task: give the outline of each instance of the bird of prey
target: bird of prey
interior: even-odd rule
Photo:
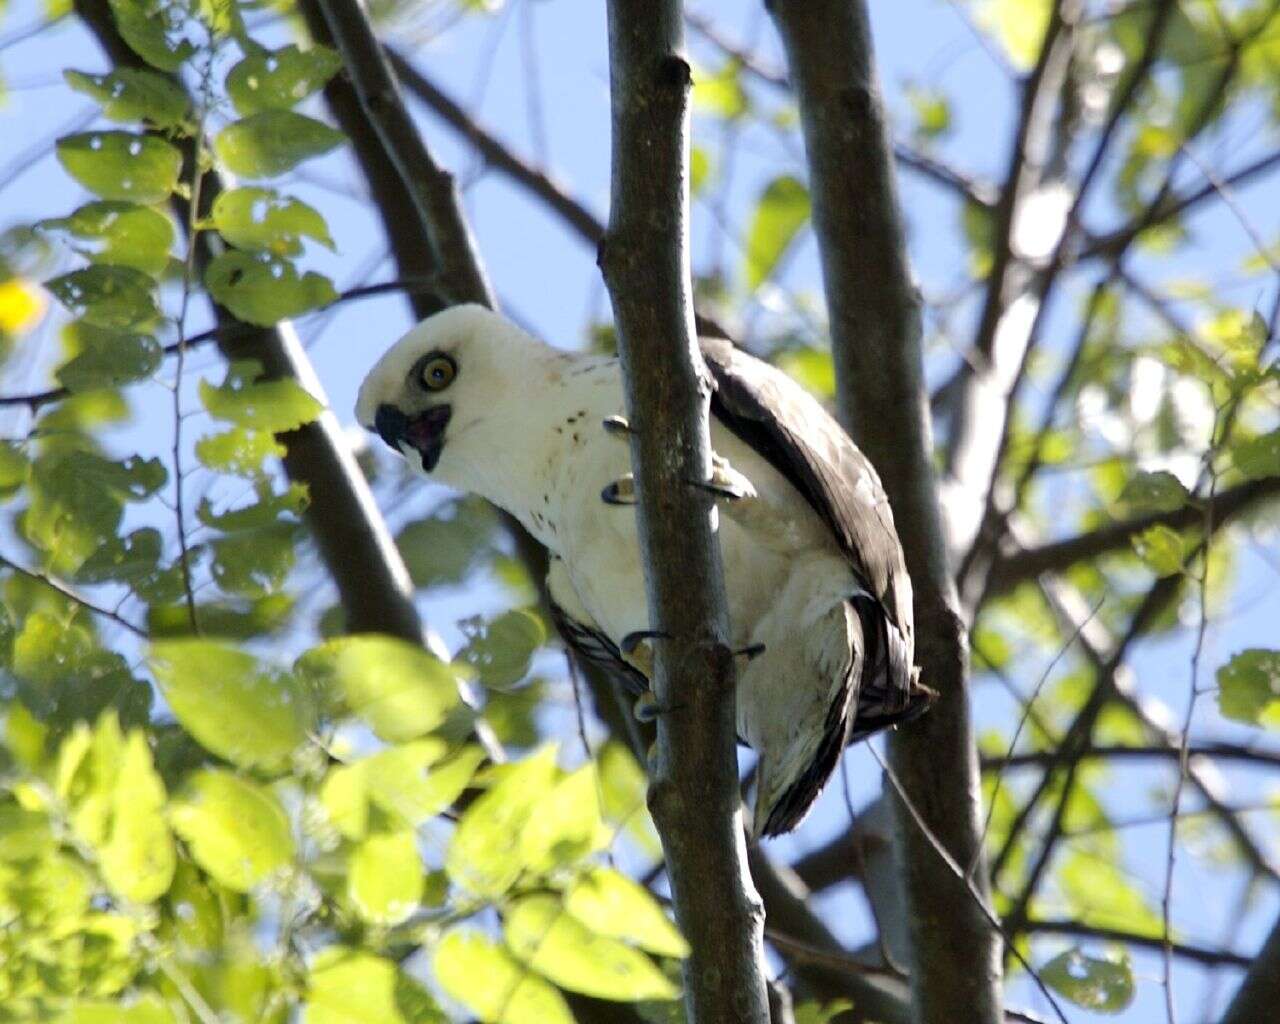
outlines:
[[[921,713],[934,697],[913,670],[912,590],[886,496],[871,464],[819,403],[784,373],[715,337],[699,340],[712,383],[713,479],[701,483],[717,493],[718,525],[734,649],[743,655],[736,696],[738,735],[759,754],[753,832],[766,837],[790,831],[800,822],[829,778],[846,744]],[[634,503],[619,359],[554,349],[484,307],[463,304],[429,317],[389,349],[360,386],[356,418],[425,476],[485,498],[515,516],[551,553],[548,589],[554,619],[569,647],[640,692],[647,688],[656,636],[649,624]]]

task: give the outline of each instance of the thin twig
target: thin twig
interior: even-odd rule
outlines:
[[[28,579],[42,584],[54,590],[67,599],[96,615],[109,620],[115,623],[141,639],[148,639],[148,633],[115,611],[97,605],[68,585],[36,571],[24,567],[0,554],[0,565]]]

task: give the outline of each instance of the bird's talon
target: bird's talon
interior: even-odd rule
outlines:
[[[755,643],[739,649],[733,652],[735,656],[743,657],[749,662],[765,653],[767,646],[763,643]]]
[[[658,639],[670,639],[670,634],[656,630],[636,630],[623,636],[619,645],[619,650],[625,655],[632,655],[641,643],[647,640]]]
[[[618,506],[634,505],[636,501],[634,478],[630,473],[610,483],[604,487],[601,493],[601,498],[606,504]]]
[[[611,415],[603,420],[602,425],[605,431],[613,436],[622,437],[629,437],[633,432],[628,420],[624,417],[620,415]]]
[[[650,723],[656,720],[661,714],[668,714],[680,709],[683,705],[662,706],[658,702],[656,696],[652,690],[648,690],[637,699],[633,707],[633,713],[637,720],[643,723]]]
[[[690,480],[686,481],[689,485],[707,492],[717,498],[732,501],[737,501],[745,498],[749,495],[741,489],[725,483],[718,482],[714,479],[710,481]]]

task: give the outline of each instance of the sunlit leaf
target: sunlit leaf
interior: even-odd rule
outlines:
[[[294,198],[283,196],[274,190],[252,187],[244,187],[223,192],[215,200],[212,211],[212,218],[218,230],[229,243],[243,249],[263,249],[279,255],[298,255],[302,250],[301,241],[303,237],[311,238],[333,250],[334,245],[323,216],[312,207]]]
[[[102,104],[105,117],[118,122],[134,122],[146,119],[161,128],[176,127],[182,123],[189,107],[189,101],[185,93],[168,78],[151,70],[120,67],[107,74],[93,74],[70,70],[63,71],[64,77],[72,89],[91,97]]]
[[[1166,526],[1157,524],[1131,538],[1133,548],[1143,562],[1160,576],[1169,576],[1181,571],[1185,555],[1185,548],[1181,535],[1176,531]]]
[[[746,113],[749,108],[749,99],[740,79],[742,70],[740,62],[729,59],[715,74],[699,70],[694,72],[692,96],[695,109],[725,120],[734,120]]]
[[[144,204],[158,203],[168,198],[176,186],[181,168],[181,155],[177,149],[163,140],[149,135],[139,135],[118,131],[95,131],[63,137],[57,141],[57,156],[67,172],[85,187],[106,200],[126,200]]]
[[[260,367],[252,361],[231,363],[223,384],[219,388],[201,380],[200,396],[206,410],[214,417],[231,422],[240,427],[275,433],[292,430],[315,419],[323,409],[322,405],[294,379],[259,380]],[[247,440],[242,434],[234,440]],[[201,458],[211,453],[206,449]]]
[[[610,741],[603,746],[598,755],[601,795],[605,817],[613,827],[623,826],[650,856],[660,856],[661,849],[656,830],[649,815],[646,802],[648,782],[646,774],[629,750],[620,742]]]
[[[174,845],[163,812],[166,796],[163,784],[153,765],[152,755],[143,732],[135,728],[125,740],[111,795],[111,817],[105,838],[98,850],[99,865],[107,885],[122,898],[138,903],[147,903],[158,899],[169,887],[176,864]]]
[[[305,51],[292,44],[277,50],[251,53],[231,69],[227,77],[226,90],[240,115],[245,116],[273,109],[289,109],[322,87],[342,67],[342,60],[336,52],[326,46],[314,45]]]
[[[446,1019],[424,988],[398,969],[392,961],[362,951],[340,947],[331,947],[319,953],[311,963],[307,981],[306,1005],[302,1014],[303,1024],[446,1024]]]
[[[255,491],[258,500],[251,504],[220,512],[215,511],[210,501],[205,497],[196,508],[197,519],[205,525],[228,533],[259,530],[285,523],[295,523],[308,504],[308,488],[301,483],[291,482],[282,492],[276,493],[268,482],[260,482]]]
[[[56,277],[45,285],[65,307],[93,326],[123,331],[146,326],[158,319],[159,311],[153,292],[154,282],[148,275],[130,267],[96,265]]]
[[[242,321],[267,326],[335,301],[338,296],[330,279],[313,271],[299,275],[297,268],[290,260],[267,254],[231,250],[215,258],[205,271],[205,282],[213,298]]]
[[[270,458],[282,458],[286,452],[284,446],[276,441],[271,430],[236,427],[229,431],[204,436],[196,444],[196,455],[202,464],[215,471],[239,475],[255,475],[261,472],[265,461]]]
[[[432,960],[433,969],[441,988],[452,998],[463,1004],[485,1024],[573,1024],[574,1018],[560,993],[549,983],[520,965],[505,948],[476,931],[455,929],[447,934],[436,946]]]
[[[564,898],[567,911],[592,931],[600,935],[620,939],[657,954],[674,957],[688,956],[689,945],[648,890],[623,874],[611,868],[598,866],[589,869],[566,890]]]
[[[160,688],[176,718],[205,748],[240,767],[276,770],[286,767],[292,752],[306,740],[312,713],[310,703],[293,675],[268,668],[250,654],[219,642],[203,640],[171,640],[151,644],[150,662]]]
[[[445,747],[442,741],[431,738],[406,743],[375,754],[360,762],[369,798],[395,821],[402,821],[411,826],[418,826],[451,805],[468,785],[484,757],[484,751],[476,746],[467,746],[446,760],[440,760]]]
[[[1235,654],[1217,673],[1219,710],[1225,717],[1254,725],[1280,726],[1280,651],[1254,648]]]
[[[557,865],[572,863],[594,850],[607,844],[610,834],[602,824],[600,788],[594,764],[588,763],[561,779],[537,799],[527,824],[523,827],[520,838],[520,854],[525,867],[537,872],[546,871]]]
[[[853,1009],[854,1004],[848,999],[837,999],[829,1002],[806,1001],[798,1003],[794,1008],[794,1024],[829,1024],[847,1010]]]
[[[394,925],[408,918],[421,901],[424,885],[424,869],[417,849],[414,832],[407,830],[385,834],[370,835],[353,848],[349,856],[347,882],[348,895],[361,918],[373,924]]]
[[[299,659],[299,670],[342,701],[388,742],[401,742],[422,736],[439,726],[459,703],[459,683],[470,673],[466,666],[444,663],[417,645],[389,636],[367,635],[334,639],[311,649]]]
[[[834,397],[836,385],[834,365],[831,354],[827,349],[807,348],[789,348],[779,353],[774,360],[775,364],[813,394],[821,399],[828,400]]]
[[[1132,968],[1127,954],[1104,958],[1087,955],[1077,946],[1055,957],[1039,969],[1042,980],[1072,1002],[1096,1013],[1114,1014],[1122,1012],[1130,1006],[1135,996],[1135,983]]]
[[[151,65],[165,71],[175,72],[196,50],[193,44],[186,36],[186,12],[182,6],[157,0],[109,0],[117,29],[128,45]]]
[[[747,238],[747,249],[744,273],[748,289],[755,290],[770,276],[802,226],[809,220],[810,202],[808,191],[799,179],[789,175],[776,178],[765,187],[756,204]]]
[[[508,768],[496,784],[467,808],[454,832],[446,858],[446,869],[453,880],[476,895],[495,898],[504,894],[519,877],[526,866],[522,833],[530,822],[534,806],[548,790],[556,775],[556,747],[552,745]]]
[[[153,208],[123,201],[97,201],[82,206],[68,217],[41,221],[37,226],[43,230],[62,231],[77,242],[76,251],[96,263],[132,267],[151,276],[158,275],[168,264],[175,233],[171,220]]]
[[[219,158],[233,173],[252,178],[270,177],[282,174],[308,159],[329,152],[346,139],[341,133],[320,122],[292,111],[271,110],[251,115],[224,128],[215,139],[214,148]]]
[[[275,872],[287,866],[294,856],[294,843],[288,819],[278,801],[268,790],[223,770],[208,769],[195,772],[188,776],[183,792],[171,805],[170,818],[174,830],[184,839],[197,863],[221,884],[235,891],[246,892]]]
[[[545,894],[520,899],[505,916],[504,935],[515,956],[563,988],[600,998],[625,1001],[676,998],[680,991],[644,954],[614,939],[593,933],[565,909],[557,898]]]
[[[946,134],[951,129],[951,108],[947,96],[939,91],[908,84],[905,90],[905,94],[915,116],[914,135],[923,140],[934,140]]]
[[[1034,64],[1039,54],[1049,22],[1052,5],[1051,0],[984,0],[978,14],[979,22],[1000,41],[1013,64],[1021,70],[1027,70]]]

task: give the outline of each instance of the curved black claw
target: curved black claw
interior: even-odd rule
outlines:
[[[749,496],[746,492],[738,488],[725,484],[718,483],[714,481],[692,480],[685,480],[689,485],[707,492],[718,498],[736,501],[744,499]]]
[[[638,698],[633,706],[633,713],[637,720],[644,723],[654,722],[660,715],[667,714],[681,709],[684,705],[674,705],[665,707],[658,704],[656,696],[652,690],[647,690]]]
[[[764,653],[767,649],[765,643],[755,643],[739,649],[733,652],[735,656],[744,657],[749,662],[753,660]]]
[[[637,630],[623,636],[619,645],[619,650],[625,655],[632,655],[642,641],[654,639],[670,639],[670,634],[656,630]]]
[[[636,498],[633,480],[629,478],[624,478],[620,480],[611,482],[601,490],[601,499],[607,504],[617,506],[631,506],[636,504]]]
[[[624,417],[620,415],[613,415],[605,418],[602,422],[603,429],[608,433],[615,436],[624,437],[629,437],[633,432],[628,420]]]

